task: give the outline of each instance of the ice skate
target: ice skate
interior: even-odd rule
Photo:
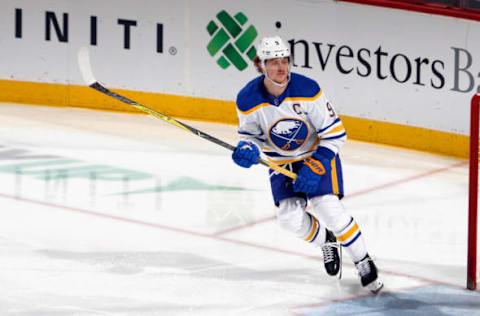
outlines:
[[[355,264],[359,275],[361,279],[361,283],[363,287],[368,288],[372,293],[377,294],[383,287],[383,283],[379,280],[376,266],[373,261],[367,253],[365,258]]]
[[[325,269],[327,273],[331,276],[337,276],[340,280],[342,272],[342,259],[341,246],[337,243],[336,238],[330,230],[326,230],[327,234],[326,235],[326,240],[324,245],[322,245],[322,249]]]

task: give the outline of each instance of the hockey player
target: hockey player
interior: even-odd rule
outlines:
[[[346,140],[346,133],[341,121],[324,92],[315,81],[299,74],[290,72],[290,51],[279,36],[263,38],[257,48],[257,56],[254,61],[256,68],[262,75],[249,82],[239,93],[236,100],[239,120],[238,132],[241,138],[232,156],[235,163],[243,167],[248,168],[257,163],[262,151],[272,162],[285,166],[298,175],[295,181],[270,169],[270,180],[274,203],[278,208],[277,219],[280,226],[308,242],[322,247],[325,268],[328,274],[333,276],[341,274],[341,245],[349,255],[355,264],[363,286],[376,293],[384,286],[377,276],[377,268],[368,253],[358,225],[355,221],[344,209],[340,202],[343,195],[343,186],[341,162],[338,154],[340,149]],[[311,205],[311,214],[306,212],[307,200]]]

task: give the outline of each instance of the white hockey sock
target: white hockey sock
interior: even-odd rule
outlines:
[[[324,223],[328,229],[332,231],[337,238],[338,241],[354,262],[357,262],[361,260],[366,256],[367,252],[363,237],[357,224],[351,216],[347,214],[340,202],[338,196],[334,195],[323,195],[325,196],[316,197],[311,200],[313,208],[312,211],[318,219]]]
[[[310,228],[308,232],[303,238],[305,241],[309,242],[318,246],[322,246],[325,242],[326,238],[326,228],[319,223],[317,219],[313,216],[311,214],[307,213],[308,218],[309,216],[310,222]]]
[[[358,225],[352,217],[350,221],[345,228],[340,231],[335,233],[338,242],[340,242],[344,249],[355,263],[363,259],[367,255],[367,251],[365,243],[362,235]]]

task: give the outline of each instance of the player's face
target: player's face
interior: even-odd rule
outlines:
[[[289,59],[285,57],[286,58],[278,58],[267,60],[265,64],[266,71],[270,79],[280,84],[284,83],[288,80],[289,64]]]

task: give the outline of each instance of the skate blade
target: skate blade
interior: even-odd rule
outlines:
[[[381,281],[377,279],[366,286],[372,293],[376,294],[382,289],[384,285]]]
[[[332,278],[339,279],[340,281],[342,277],[343,263],[342,252],[342,248],[340,244],[339,243],[335,243],[338,250],[339,258],[339,271],[335,274],[329,274],[327,271],[327,275],[328,275]]]
[[[340,244],[339,243],[339,247],[338,249],[340,262],[339,263],[340,266],[338,276],[339,281],[342,277],[343,263],[342,259],[343,261],[342,254],[342,248]]]

